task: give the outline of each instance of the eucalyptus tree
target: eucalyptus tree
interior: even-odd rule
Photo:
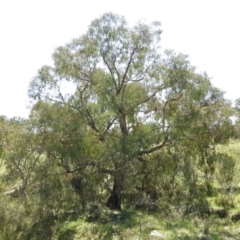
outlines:
[[[15,190],[16,196],[20,196],[22,192],[26,197],[26,189],[30,180],[32,179],[32,175],[35,174],[36,168],[39,162],[42,152],[35,143],[34,136],[27,120],[19,118],[12,118],[10,119],[2,117],[0,120],[1,151],[1,162],[3,165],[5,170],[4,177],[7,183],[7,188],[14,188]]]
[[[29,88],[29,95],[35,104],[32,111],[32,119],[35,119],[37,132],[47,132],[50,140],[44,142],[45,153],[49,159],[55,160],[67,173],[90,171],[99,175],[99,179],[110,193],[107,203],[111,209],[121,209],[122,191],[126,188],[126,184],[129,178],[135,178],[141,168],[147,168],[151,156],[175,145],[176,150],[179,143],[186,146],[196,144],[192,154],[199,150],[207,149],[221,131],[222,127],[229,124],[227,115],[221,110],[228,106],[220,91],[212,86],[207,75],[198,73],[185,55],[167,51],[161,56],[160,51],[161,26],[159,22],[146,23],[141,21],[132,27],[129,26],[124,17],[110,13],[106,13],[91,23],[86,33],[67,44],[56,49],[52,55],[54,66],[43,66],[31,82]],[[69,88],[75,91],[66,93]]]
[[[235,126],[235,135],[238,139],[240,136],[240,98],[239,98],[235,100],[234,108],[235,112],[234,116]]]

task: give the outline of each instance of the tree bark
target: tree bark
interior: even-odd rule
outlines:
[[[107,207],[108,207],[113,210],[121,210],[122,191],[123,187],[123,183],[124,177],[122,176],[120,177],[114,177],[114,182],[112,191],[110,197],[108,199],[107,203]]]

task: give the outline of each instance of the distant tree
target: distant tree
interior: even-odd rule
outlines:
[[[39,140],[38,145],[50,162],[54,162],[68,174],[72,173],[81,175],[86,183],[88,178],[95,182],[89,189],[94,197],[100,188],[94,190],[94,186],[100,186],[106,189],[109,193],[107,204],[111,209],[121,209],[123,189],[132,191],[142,182],[142,190],[148,192],[154,197],[154,188],[164,180],[159,177],[161,166],[169,167],[169,171],[165,168],[165,174],[171,172],[169,182],[173,183],[175,175],[181,172],[188,183],[194,174],[190,172],[202,161],[211,168],[212,155],[210,150],[217,144],[228,140],[232,128],[228,113],[229,102],[225,100],[222,92],[212,86],[208,77],[205,73],[197,73],[185,55],[167,51],[161,56],[160,51],[160,38],[162,33],[159,21],[148,24],[140,21],[134,27],[129,27],[124,17],[110,13],[106,13],[91,23],[86,33],[68,44],[57,48],[53,55],[54,66],[43,66],[31,82],[29,88],[29,95],[35,104],[32,110],[31,117],[34,131]],[[63,86],[74,86],[75,92],[67,94]],[[195,178],[187,189],[194,189]]]
[[[235,112],[234,117],[236,118],[234,119],[235,123],[234,121],[235,127],[235,136],[239,138],[240,136],[240,98],[239,98],[235,100],[234,108]]]

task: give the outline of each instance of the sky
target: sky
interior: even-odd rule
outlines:
[[[55,48],[69,42],[74,38],[84,34],[92,20],[109,11],[125,16],[126,20],[131,24],[145,18],[149,22],[157,20],[161,22],[163,32],[161,42],[162,49],[171,49],[188,55],[191,62],[200,71],[206,71],[211,78],[213,85],[226,92],[225,97],[233,101],[240,96],[240,27],[239,0],[141,0],[36,0],[0,0],[0,114],[9,117],[18,116],[27,118],[29,113],[27,92],[29,83],[43,65],[52,63],[51,56]]]

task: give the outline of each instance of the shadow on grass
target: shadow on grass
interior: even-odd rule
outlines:
[[[58,226],[62,226],[57,230],[58,234],[58,239],[60,240],[87,239],[111,239],[115,236],[119,236],[123,232],[127,231],[129,229],[134,227],[139,224],[139,214],[135,211],[125,211],[127,210],[119,211],[113,211],[107,210],[109,211],[103,211],[100,218],[96,219],[86,220],[86,217],[84,217],[84,214],[78,213],[67,213],[61,216],[58,220]]]
[[[139,224],[138,217],[139,217],[136,211],[129,211],[124,210],[120,211],[109,211],[103,218],[96,221],[97,225],[96,228],[93,233],[94,235],[94,233],[98,235],[99,239],[111,239],[115,235],[120,235],[122,231],[123,232],[130,228],[134,228],[135,226]]]

